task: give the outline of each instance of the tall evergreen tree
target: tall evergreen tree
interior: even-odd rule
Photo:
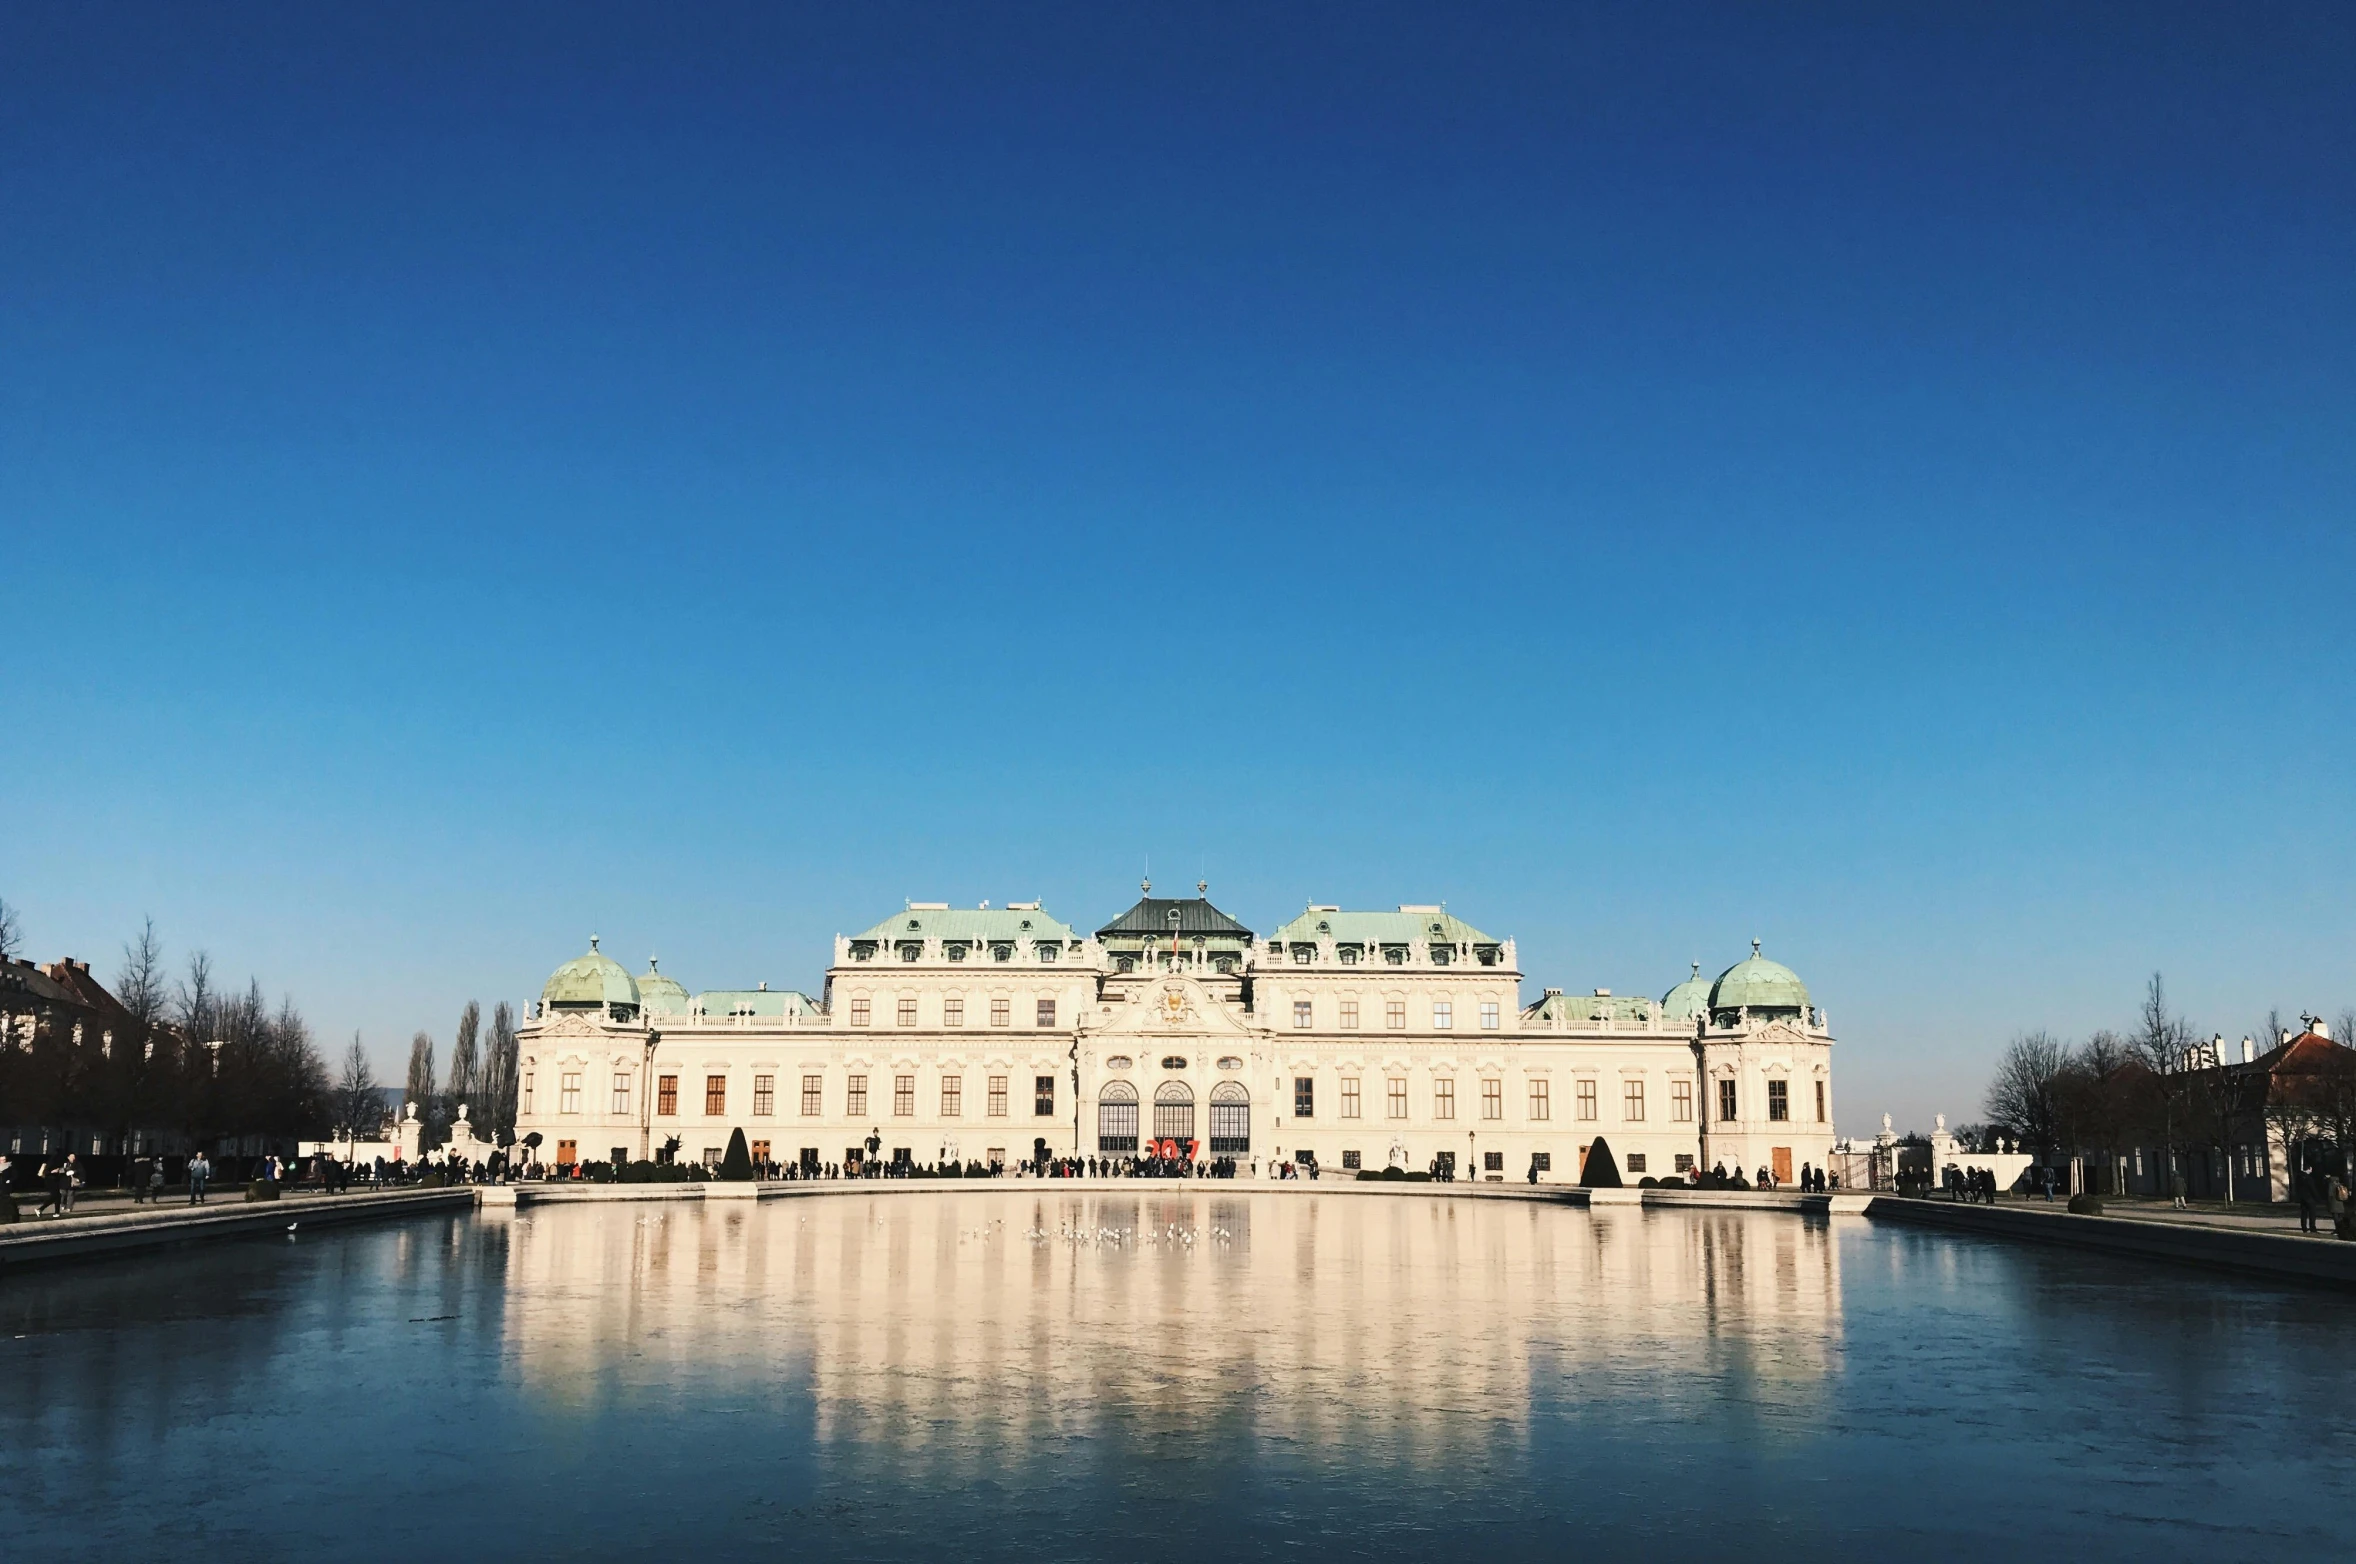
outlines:
[[[437,1079],[434,1044],[429,1034],[420,1030],[414,1035],[405,1084],[405,1096],[424,1126],[423,1144],[429,1147],[437,1143],[435,1098]]]
[[[461,1015],[450,1056],[447,1081],[448,1117],[453,1123],[459,1106],[467,1106],[471,1123],[479,1126],[483,1118],[483,1104],[481,1100],[481,1068],[478,1055],[479,1003],[469,1000]]]
[[[494,1007],[485,1062],[483,1091],[486,1105],[479,1134],[504,1146],[513,1139],[518,1108],[518,1046],[513,1009],[506,1001],[500,1001]]]

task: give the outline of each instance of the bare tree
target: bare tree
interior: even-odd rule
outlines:
[[[1990,1118],[2004,1127],[2034,1154],[2049,1154],[2059,1146],[2066,1073],[2070,1063],[2069,1049],[2049,1033],[2042,1030],[2017,1035],[2000,1058],[1983,1105]]]
[[[2199,1137],[2198,1063],[2193,1054],[2193,1035],[2189,1023],[2168,1009],[2162,976],[2156,971],[2149,981],[2130,1046],[2133,1056],[2158,1086],[2156,1130],[2171,1176],[2182,1167],[2181,1158],[2192,1141]]]
[[[434,1132],[436,1075],[434,1043],[428,1033],[420,1031],[414,1034],[405,1085],[405,1095],[425,1125],[423,1140],[429,1146],[437,1143]]]
[[[115,982],[114,993],[119,1003],[145,1028],[164,1016],[167,999],[167,986],[162,945],[152,919],[144,919],[141,935],[124,946],[124,960]]]
[[[465,1007],[458,1024],[449,1063],[446,1093],[453,1116],[458,1105],[472,1104],[470,1116],[480,1108],[480,1088],[481,1070],[478,1052],[478,1036],[480,1025],[480,1008],[478,1003],[470,1000]]]
[[[384,1113],[383,1099],[374,1077],[371,1061],[357,1030],[345,1054],[335,1090],[336,1117],[347,1141],[376,1138],[381,1132]]]
[[[203,950],[193,951],[188,959],[186,975],[179,982],[173,1001],[174,1016],[185,1036],[200,1041],[210,1040],[216,1033],[215,1016],[219,998],[214,986],[209,955]]]
[[[21,920],[17,909],[4,899],[0,899],[0,960],[15,959],[21,951],[23,936]]]

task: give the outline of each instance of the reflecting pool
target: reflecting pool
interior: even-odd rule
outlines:
[[[1760,1559],[1884,1541],[1935,1544],[1946,1557],[2342,1557],[2356,1537],[2356,1338],[2346,1297],[1868,1222],[1729,1212],[1603,1211],[1426,1196],[999,1188],[749,1202],[551,1206],[247,1242],[14,1275],[0,1282],[0,1532],[22,1556],[77,1557],[247,1547],[256,1557],[381,1557],[447,1548],[606,1558],[750,1548],[848,1558],[1111,1558],[1318,1553],[1495,1559],[1702,1549]]]

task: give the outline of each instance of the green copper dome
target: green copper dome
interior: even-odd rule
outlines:
[[[1759,954],[1759,941],[1753,940],[1754,955],[1723,972],[1713,986],[1709,1003],[1713,1013],[1748,1009],[1754,1013],[1805,1012],[1809,1005],[1809,994],[1802,980],[1792,970]]]
[[[685,1015],[690,1007],[688,991],[673,979],[659,972],[657,958],[650,957],[649,970],[636,979],[636,989],[642,1009],[649,1015]]]
[[[1662,1006],[1665,1019],[1674,1022],[1689,1021],[1708,1010],[1712,984],[1700,976],[1699,962],[1692,963],[1692,976],[1671,989],[1663,998]]]
[[[590,951],[558,968],[543,987],[542,1004],[549,1009],[592,1009],[610,1005],[635,1010],[640,1002],[637,987],[624,967],[597,951],[597,938],[592,935]]]

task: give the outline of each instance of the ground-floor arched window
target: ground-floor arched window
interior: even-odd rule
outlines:
[[[1116,1081],[1103,1086],[1099,1098],[1099,1152],[1134,1154],[1138,1148],[1139,1102],[1135,1087],[1126,1082]]]
[[[1239,1155],[1250,1151],[1250,1101],[1248,1091],[1241,1083],[1229,1081],[1214,1086],[1210,1096],[1210,1152],[1214,1155]]]
[[[1192,1088],[1182,1081],[1167,1081],[1157,1088],[1154,1101],[1153,1132],[1156,1139],[1191,1140],[1194,1136],[1194,1101]]]

